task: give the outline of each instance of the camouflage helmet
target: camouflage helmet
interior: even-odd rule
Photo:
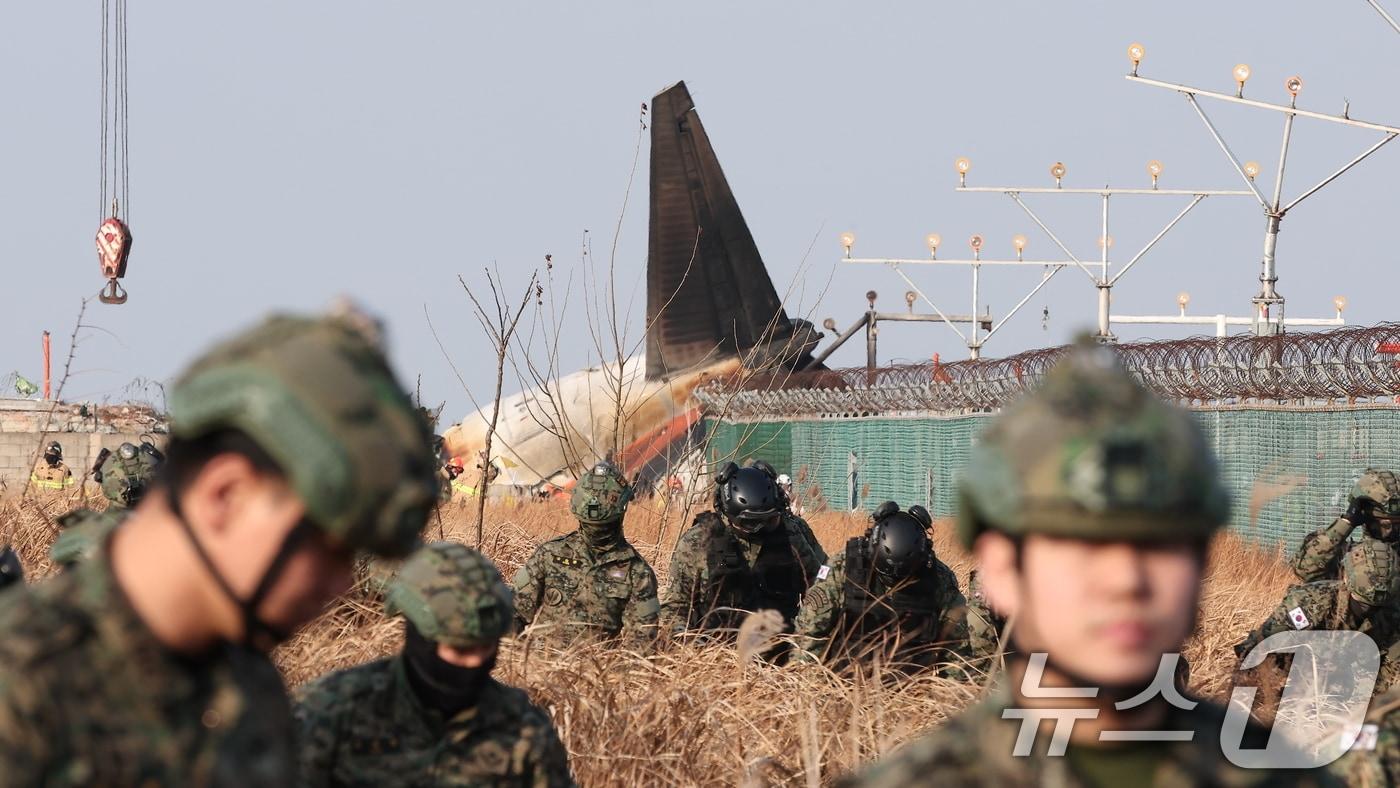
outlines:
[[[155,456],[139,449],[130,443],[123,443],[115,453],[106,457],[101,466],[101,490],[114,506],[131,507],[139,503],[159,463]]]
[[[1046,375],[1041,385],[995,418],[973,446],[969,462],[958,481],[958,537],[969,548],[982,530],[994,529],[1016,537],[1034,533],[1080,539],[1144,541],[1206,539],[1229,518],[1229,498],[1218,473],[1216,460],[1191,414],[1160,400],[1125,371],[1111,350],[1086,340],[1076,343]]]
[[[493,563],[480,553],[456,542],[440,541],[424,546],[406,562],[388,586],[386,594],[386,612],[390,615],[403,615],[425,638],[457,648],[465,648],[495,643],[510,630],[515,614],[512,592]]]
[[[1390,519],[1400,519],[1400,481],[1394,472],[1386,470],[1367,469],[1358,478],[1349,496],[1349,504],[1360,498],[1368,499],[1375,504],[1372,514],[1376,517]]]
[[[1400,568],[1395,551],[1387,544],[1371,539],[1363,539],[1348,551],[1343,560],[1343,575],[1349,594],[1355,599],[1370,606],[1379,607],[1393,604],[1400,599]]]
[[[622,471],[610,462],[604,461],[598,463],[579,479],[571,495],[570,511],[579,522],[587,524],[606,524],[620,521],[624,516],[633,491]]]
[[[174,438],[193,439],[224,430],[237,430],[247,435],[277,463],[306,507],[308,520],[338,545],[388,556],[406,555],[419,544],[419,534],[438,495],[429,428],[389,368],[374,327],[359,313],[347,311],[323,318],[277,315],[219,344],[202,356],[177,380],[169,398]]]

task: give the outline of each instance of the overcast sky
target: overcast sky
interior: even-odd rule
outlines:
[[[1349,98],[1352,117],[1400,126],[1400,39],[1364,1],[875,3],[789,2],[622,3],[284,2],[201,3],[137,0],[130,7],[131,204],[134,241],[124,307],[90,304],[65,399],[118,399],[134,378],[169,379],[206,343],[274,309],[310,309],[346,293],[388,319],[395,363],[408,385],[421,373],[424,399],[460,419],[470,404],[428,329],[427,310],[473,394],[488,395],[493,362],[457,281],[484,287],[483,266],[499,265],[513,291],[551,254],[561,275],[576,266],[585,229],[600,255],[611,245],[636,144],[639,103],[684,78],[789,312],[849,325],[872,287],[886,309],[902,309],[905,285],[887,270],[838,264],[840,231],[857,233],[857,255],[924,256],[923,236],[936,230],[960,257],[972,232],[987,236],[987,256],[1010,256],[1012,234],[1027,233],[1032,256],[1056,250],[1006,196],[955,193],[954,158],[971,157],[970,185],[1051,185],[1050,164],[1067,163],[1066,186],[1148,185],[1147,160],[1164,162],[1163,188],[1242,187],[1186,100],[1173,93],[1126,82],[1128,43],[1146,44],[1142,75],[1228,92],[1237,61],[1253,67],[1247,96],[1282,102],[1286,76],[1305,78],[1300,107],[1337,114]],[[0,107],[0,302],[0,372],[40,376],[40,331],[52,330],[60,367],[81,298],[97,292],[99,3],[15,2],[0,8]],[[1346,294],[1350,323],[1393,320],[1399,142],[1299,206],[1284,222],[1277,263],[1290,316],[1330,316],[1332,296]],[[1264,219],[1253,199],[1208,198],[1132,270],[1115,291],[1115,313],[1172,312],[1177,291],[1190,291],[1192,312],[1244,314],[1257,285]],[[1095,291],[1083,273],[1067,268],[989,343],[987,357],[1060,342],[1093,322]],[[1294,196],[1376,141],[1379,133],[1299,120],[1283,192]],[[1271,188],[1283,116],[1211,101],[1205,107],[1237,154],[1265,164],[1260,186]],[[647,152],[644,144],[616,255],[623,295],[645,285]],[[1182,198],[1122,198],[1110,209],[1116,256],[1130,256],[1185,204]],[[1094,197],[1031,202],[1079,256],[1096,256],[1100,205]],[[881,332],[881,358],[963,358],[967,351],[947,327],[894,325]],[[982,301],[999,318],[1035,283],[1039,270],[985,269]],[[946,309],[965,313],[971,303],[966,269],[915,270],[920,285]],[[576,309],[563,366],[583,367],[592,349]],[[855,341],[832,359],[839,366],[863,364],[863,344]],[[1171,329],[1123,326],[1120,337],[1184,335]]]

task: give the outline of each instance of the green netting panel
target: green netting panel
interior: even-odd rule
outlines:
[[[743,422],[737,423],[707,420],[706,430],[709,441],[709,456],[712,462],[719,463],[732,461],[743,465],[754,459],[765,459],[781,472],[788,472],[792,465],[791,432],[792,423],[786,422]]]
[[[1345,496],[1356,476],[1367,467],[1400,469],[1400,407],[1321,410],[1235,409],[1196,411],[1221,461],[1222,471],[1235,499],[1233,527],[1245,537],[1267,544],[1295,545],[1306,533],[1321,526],[1345,508]],[[884,418],[877,417],[776,422],[709,422],[711,458],[744,461],[760,456],[799,480],[799,493],[806,507],[870,510],[884,500],[895,500],[905,506],[922,502],[938,517],[954,514],[953,478],[966,464],[969,449],[987,414],[950,417]]]
[[[1243,535],[1260,543],[1294,545],[1308,532],[1322,526],[1346,508],[1345,498],[1356,477],[1367,467],[1400,469],[1400,411],[1389,407],[1327,410],[1235,410],[1197,411],[1197,415],[1209,435],[1234,498],[1233,526]]]

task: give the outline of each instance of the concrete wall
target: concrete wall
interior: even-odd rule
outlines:
[[[102,448],[115,449],[124,442],[137,443],[143,433],[151,435],[160,444],[164,443],[166,425],[163,419],[147,409],[128,406],[91,408],[34,400],[0,399],[0,483],[5,491],[13,493],[24,488],[42,445],[51,440],[57,440],[63,448],[65,461],[77,479],[83,477]]]

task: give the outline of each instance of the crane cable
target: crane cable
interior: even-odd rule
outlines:
[[[102,0],[101,79],[99,197],[99,228],[96,240],[101,270],[108,283],[98,297],[105,303],[125,303],[127,295],[117,281],[124,276],[131,245],[129,175],[129,120],[127,8],[127,0]]]

